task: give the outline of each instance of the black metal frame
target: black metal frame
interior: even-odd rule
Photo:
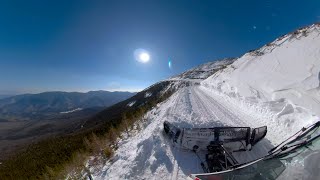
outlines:
[[[199,130],[201,133],[201,130],[206,131],[211,130],[213,132],[215,140],[214,138],[215,143],[216,142],[222,142],[222,141],[226,143],[231,142],[235,142],[243,140],[245,140],[247,146],[250,142],[250,127],[215,127],[213,128],[184,128],[182,132],[183,136],[185,132],[185,131],[192,130]],[[230,133],[233,130],[237,130],[235,129],[245,129],[246,133],[246,137],[244,138],[235,138],[225,139],[221,139],[219,138],[224,135],[221,133],[227,130],[231,130]]]
[[[176,127],[165,120],[164,125],[164,130],[167,135],[176,143],[180,136],[180,144],[182,144],[194,141],[199,142],[196,144],[191,144],[184,146],[196,153],[201,162],[201,165],[205,173],[210,173],[219,171],[226,170],[235,166],[239,164],[237,161],[228,150],[224,147],[224,143],[240,142],[245,148],[237,150],[240,151],[247,151],[246,147],[244,145],[244,141],[247,147],[249,144],[254,145],[263,138],[264,138],[267,132],[267,127],[265,126],[253,129],[251,134],[251,127],[224,127],[202,128],[183,128],[181,129]],[[207,150],[206,159],[207,168],[204,164],[197,152],[200,148],[199,147],[199,143],[203,143],[202,146],[202,150]],[[192,139],[192,138],[196,137],[196,140]]]

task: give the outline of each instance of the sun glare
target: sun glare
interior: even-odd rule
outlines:
[[[146,63],[149,61],[150,57],[150,55],[148,53],[144,52],[145,53],[141,53],[139,56],[139,57],[141,61],[141,62]]]
[[[139,62],[142,63],[147,63],[149,62],[151,58],[149,52],[143,49],[136,49],[134,52],[135,59]]]

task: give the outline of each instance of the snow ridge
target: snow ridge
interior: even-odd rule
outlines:
[[[227,58],[217,61],[210,62],[200,65],[199,66],[186,71],[179,75],[170,78],[167,80],[191,80],[198,79],[202,80],[207,78],[219,70],[224,68],[228,65],[234,62],[235,59],[233,58]]]

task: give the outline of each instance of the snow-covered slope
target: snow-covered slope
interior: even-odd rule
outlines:
[[[298,130],[303,125],[308,124],[315,120],[320,114],[320,25],[312,25],[301,29],[277,39],[273,42],[255,51],[247,53],[238,59],[231,65],[208,78],[201,84],[213,92],[226,97],[229,101],[250,112],[259,114],[261,112],[266,116],[268,125],[273,126],[277,126],[282,129],[287,128],[286,133],[290,133]]]
[[[178,76],[168,79],[169,83],[168,88],[178,89],[171,97],[147,113],[139,123],[139,127],[144,127],[139,131],[133,131],[131,136],[124,139],[119,139],[119,148],[115,151],[115,155],[107,163],[100,166],[91,166],[90,169],[95,179],[185,179],[191,173],[202,172],[199,159],[191,152],[175,147],[163,132],[163,122],[167,121],[179,127],[205,127],[228,126],[243,126],[256,127],[268,125],[268,132],[266,138],[253,147],[251,152],[232,152],[236,159],[241,163],[249,161],[267,154],[272,146],[282,141],[304,126],[310,124],[319,119],[320,111],[320,36],[320,25],[313,25],[282,37],[267,45],[255,51],[250,52],[239,58],[220,62],[209,63],[190,70]]]
[[[195,79],[202,80],[207,78],[219,70],[223,69],[224,68],[228,65],[234,62],[235,59],[233,58],[227,58],[217,61],[210,62],[203,64],[191,69],[184,72],[176,76],[169,78],[169,80],[188,80]]]

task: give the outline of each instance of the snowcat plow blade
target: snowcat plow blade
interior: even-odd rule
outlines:
[[[267,126],[262,126],[264,127],[254,128],[251,134],[250,143],[253,146],[254,145],[266,136],[267,130]]]
[[[175,142],[177,142],[178,137],[179,138],[181,131],[180,129],[176,127],[169,123],[170,122],[165,121],[164,124],[164,130],[165,132],[169,137],[171,139]]]
[[[201,162],[201,166],[204,173],[220,172],[237,166],[239,163],[232,155],[233,152],[245,151],[249,148],[246,147],[251,147],[258,142],[265,136],[267,132],[267,126],[253,129],[251,134],[251,127],[225,127],[203,128],[179,128],[170,123],[166,121],[164,123],[164,131],[169,137],[176,144],[181,148],[189,150],[195,153]],[[198,153],[200,150],[205,151],[205,163],[201,159]],[[212,179],[212,175],[207,178],[204,179]],[[251,143],[251,146],[247,146]],[[202,178],[207,176],[201,176]]]
[[[164,123],[164,130],[173,141],[179,144],[181,148],[193,150],[195,146],[202,150],[206,150],[209,143],[213,141],[223,143],[228,149],[235,150],[246,150],[246,146],[250,144],[253,146],[258,142],[266,135],[267,131],[267,127],[265,126],[258,128],[253,129],[251,134],[251,127],[225,127],[203,128],[178,128],[166,121]]]
[[[237,142],[247,145],[249,141],[250,129],[251,128],[245,127],[217,127],[213,128],[185,128],[182,130],[180,142],[182,148],[192,150],[195,145],[196,145],[202,150],[207,150],[207,148],[208,144],[212,141],[218,142],[222,142],[224,144],[238,144],[235,146],[239,147],[239,144]]]

